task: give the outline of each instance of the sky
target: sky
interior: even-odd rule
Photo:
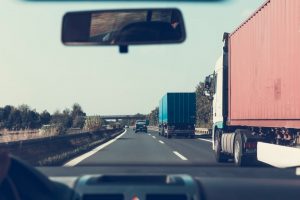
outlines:
[[[204,80],[205,76],[213,73],[215,63],[222,53],[222,37],[224,32],[231,32],[266,0],[231,0],[226,3],[218,3],[142,2],[125,3],[121,2],[73,2],[39,3],[16,0],[0,0],[0,22],[1,26],[0,39],[0,106],[11,105],[15,106],[26,104],[40,112],[44,110],[51,112],[71,107],[75,102],[80,104],[85,112],[89,115],[130,114],[140,113],[147,114],[158,105],[159,100],[166,92],[194,92],[198,83]],[[69,11],[110,9],[123,8],[147,8],[175,7],[180,9],[183,13],[187,35],[186,41],[181,44],[169,45],[129,46],[129,54],[119,54],[117,47],[66,47],[61,42],[61,27],[63,15]]]

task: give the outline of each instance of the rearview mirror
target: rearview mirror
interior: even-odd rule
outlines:
[[[162,44],[182,43],[186,37],[183,19],[181,12],[177,9],[129,9],[127,10],[106,10],[98,11],[76,12],[69,12],[63,17],[62,38],[62,42],[66,45],[116,45],[120,46],[120,52],[127,52],[128,45]]]
[[[207,90],[211,88],[212,79],[211,74],[209,77],[208,75],[205,79],[205,89],[207,89]]]

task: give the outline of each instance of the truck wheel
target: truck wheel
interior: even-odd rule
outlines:
[[[215,157],[217,162],[227,162],[228,160],[227,154],[226,156],[225,154],[220,151],[222,151],[221,148],[221,132],[220,130],[216,130],[216,133],[214,139],[214,143],[215,147],[214,149]]]
[[[236,134],[236,136],[234,140],[234,161],[235,165],[239,167],[244,166],[246,165],[245,160],[245,158],[243,156],[243,144],[241,134],[237,133],[239,134]]]

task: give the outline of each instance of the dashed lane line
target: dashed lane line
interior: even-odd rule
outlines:
[[[174,154],[180,158],[185,161],[188,160],[188,159],[176,151],[173,151]]]

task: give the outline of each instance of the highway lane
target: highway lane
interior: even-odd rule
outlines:
[[[204,141],[197,138],[196,139],[174,138],[169,139],[159,136],[157,132],[153,131],[149,131],[148,133],[136,133],[131,129],[127,129],[125,133],[114,141],[90,155],[87,156],[77,162],[75,166],[87,166],[111,164],[198,164],[219,165],[221,164],[216,163],[211,147],[212,143],[208,140]]]

